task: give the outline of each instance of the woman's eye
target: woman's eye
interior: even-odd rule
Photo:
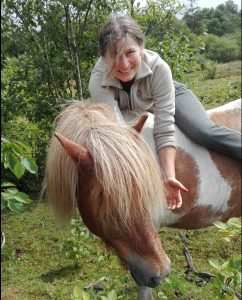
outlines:
[[[131,50],[127,52],[127,55],[130,55],[134,53],[136,51],[133,50]]]

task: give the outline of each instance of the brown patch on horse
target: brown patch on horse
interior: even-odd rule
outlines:
[[[146,121],[148,117],[148,115],[145,115],[141,116],[136,124],[131,127],[139,133],[141,132]]]
[[[183,202],[182,207],[178,209],[173,211],[175,213],[181,214],[188,213],[191,209],[191,207],[193,207],[198,197],[199,179],[199,172],[198,167],[193,157],[189,154],[180,148],[177,148],[176,155],[176,159],[175,166],[176,176],[179,181],[183,183],[183,184],[188,190],[188,192],[181,192],[182,194]]]
[[[241,110],[236,108],[228,111],[215,111],[210,113],[209,116],[213,122],[214,122],[220,125],[225,126],[232,129],[237,131],[241,131]]]
[[[184,184],[184,186],[188,189],[188,193],[182,193],[183,202],[182,207],[178,209],[173,211],[173,213],[184,214],[184,217],[181,217],[178,222],[169,226],[172,227],[184,229],[189,229],[202,228],[206,222],[209,226],[212,223],[207,219],[209,214],[212,214],[212,205],[206,206],[196,206],[196,202],[198,198],[198,192],[200,183],[198,166],[197,166],[196,162],[192,156],[181,149],[177,147],[176,162],[176,175],[178,180]],[[196,227],[194,227],[194,222],[196,223]]]

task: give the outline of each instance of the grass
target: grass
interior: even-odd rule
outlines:
[[[196,94],[205,107],[207,109],[215,107],[237,99],[241,98],[241,61],[237,61],[228,63],[216,65],[215,79],[205,79],[207,75],[208,70],[198,71],[187,75],[186,82],[187,86]]]
[[[70,299],[75,287],[82,289],[96,281],[104,289],[100,291],[91,289],[86,290],[92,299],[101,299],[100,296],[107,295],[109,291],[115,290],[120,299],[128,300],[136,298],[136,287],[128,272],[121,267],[116,256],[108,251],[98,239],[92,235],[79,242],[83,249],[81,257],[75,261],[67,258],[64,249],[70,234],[70,230],[57,225],[49,213],[47,203],[35,203],[20,215],[8,212],[2,215],[2,227],[6,236],[6,244],[3,249],[1,258],[2,262],[2,300],[15,300]],[[215,259],[222,262],[229,258],[232,254],[241,252],[239,242],[234,246],[230,244],[225,245],[220,232],[215,227],[189,231],[166,228],[161,229],[160,237],[164,247],[172,262],[173,268],[171,275],[159,288],[154,289],[154,299],[161,299],[161,292],[169,299],[194,299],[198,300],[211,299],[213,292],[213,286],[211,282],[200,287],[196,277],[191,283],[185,279],[186,262],[183,253],[184,244],[181,237],[181,232],[186,238],[186,244],[190,251],[193,258],[193,262],[197,270],[213,273],[214,269],[208,264],[208,259]]]
[[[84,226],[81,233],[83,236],[79,244],[81,253],[80,257],[74,260],[65,255],[68,239],[71,235],[70,228],[61,226],[55,223],[49,211],[46,203],[39,203],[35,202],[19,215],[9,212],[2,213],[2,229],[6,236],[6,244],[2,250],[1,259],[2,264],[1,273],[1,300],[49,300],[76,299],[73,294],[73,290],[77,287],[82,290],[91,284],[96,283],[96,289],[87,289],[86,291],[92,300],[99,300],[103,295],[107,296],[111,290],[115,290],[119,299],[127,300],[136,299],[136,287],[129,273],[121,267],[116,256],[105,248],[98,238],[88,234]],[[217,260],[221,262],[225,261],[234,254],[239,254],[241,250],[239,240],[235,245],[224,242],[221,233],[214,227],[204,229],[187,231],[168,228],[161,228],[160,237],[165,250],[172,261],[172,272],[165,282],[153,291],[154,299],[205,300],[215,299],[213,293],[213,281],[203,285],[194,278],[191,282],[185,278],[186,262],[183,253],[184,244],[181,237],[181,233],[186,238],[188,247],[193,258],[193,262],[197,270],[213,273],[213,269],[207,260]],[[187,75],[187,84],[198,96],[207,108],[214,107],[236,99],[240,97],[240,75],[241,65],[239,61],[227,64],[218,65],[215,79],[205,80],[206,70]]]

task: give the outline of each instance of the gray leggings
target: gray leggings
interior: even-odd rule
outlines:
[[[232,158],[237,160],[241,160],[241,134],[233,130],[216,124],[210,120],[203,106],[192,91],[187,88],[184,85],[174,81],[175,89],[175,106],[176,104],[175,113],[175,122],[180,129],[189,137],[194,141],[199,144],[211,150],[215,150]]]

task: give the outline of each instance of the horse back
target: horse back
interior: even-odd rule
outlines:
[[[217,220],[225,221],[232,217],[237,217],[241,215],[241,172],[240,163],[224,155],[218,153],[214,151],[210,151],[203,147],[195,143],[189,138],[177,127],[176,130],[176,146],[177,150],[176,157],[176,177],[189,190],[186,194],[182,192],[183,202],[182,207],[172,212],[167,210],[164,219],[160,221],[162,225],[186,229],[204,228],[211,225]],[[240,121],[240,100],[237,100],[224,106],[208,111],[209,116],[218,124],[240,131],[241,122]],[[153,136],[153,130],[154,116],[150,115],[142,132],[145,139],[150,145],[158,162],[158,157],[156,153]]]

